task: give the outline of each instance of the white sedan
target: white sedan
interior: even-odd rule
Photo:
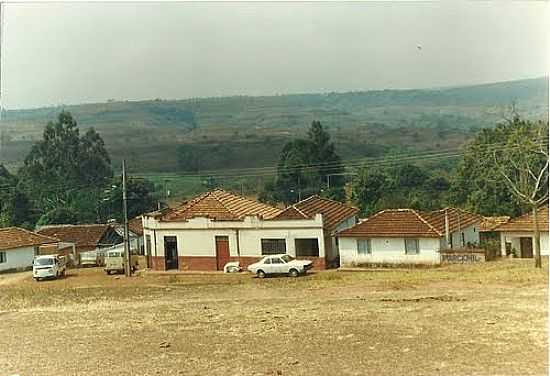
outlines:
[[[256,274],[259,278],[263,278],[267,275],[272,274],[286,274],[293,277],[297,277],[298,275],[303,274],[313,266],[312,261],[306,260],[297,260],[286,254],[278,254],[276,255],[271,255],[263,257],[261,260],[248,266],[248,271]]]

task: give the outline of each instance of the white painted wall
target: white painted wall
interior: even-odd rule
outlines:
[[[35,255],[35,247],[23,247],[9,250],[1,251],[0,252],[5,252],[6,256],[6,263],[0,263],[0,271],[3,271],[12,269],[27,268],[32,266],[33,259]]]
[[[324,235],[321,216],[317,215],[315,219],[299,220],[270,220],[264,221],[255,217],[246,217],[244,221],[212,221],[206,218],[194,218],[186,222],[159,222],[149,217],[144,217],[144,235],[150,235],[152,244],[151,256],[164,256],[164,236],[177,236],[178,256],[216,256],[215,236],[227,236],[229,240],[230,256],[238,256],[238,248],[241,256],[261,257],[261,239],[286,239],[286,246],[288,255],[295,256],[295,239],[302,238],[317,238],[319,245],[319,257],[325,257]],[[239,247],[237,247],[237,230],[239,238]]]
[[[458,231],[451,233],[452,241],[452,248],[455,249],[463,248],[462,241],[462,233],[464,233],[465,240],[464,244],[466,247],[469,243],[479,245],[480,243],[479,223],[476,223]],[[440,241],[441,249],[445,249],[449,248],[446,240],[444,236]]]
[[[521,249],[520,242],[520,237],[529,237],[533,240],[534,236],[533,232],[501,232],[501,255],[506,256],[505,243],[511,243],[513,249],[514,247],[519,253]],[[549,232],[540,232],[541,255],[547,256],[550,255]],[[533,255],[535,249],[533,243]]]
[[[440,256],[439,252],[440,242],[440,238],[419,238],[419,254],[413,255],[409,255],[405,254],[405,238],[371,238],[371,245],[372,253],[369,255],[359,255],[357,251],[357,240],[361,238],[349,237],[339,237],[339,243],[340,261],[341,265],[351,265],[365,263],[394,264],[408,264],[412,263],[427,264],[440,264]]]

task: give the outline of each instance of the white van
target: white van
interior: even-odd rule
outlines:
[[[106,252],[105,259],[105,266],[104,271],[109,275],[114,272],[115,273],[125,273],[124,258],[124,251],[119,249],[114,249]],[[131,265],[132,273],[137,268],[138,264],[138,259],[137,255],[131,254]]]
[[[44,255],[35,257],[33,261],[33,278],[37,281],[43,278],[55,278],[64,277],[66,272],[66,262],[64,257],[56,255]]]

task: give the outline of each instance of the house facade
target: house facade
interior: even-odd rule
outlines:
[[[23,270],[31,268],[35,256],[38,255],[39,247],[47,245],[55,245],[60,241],[55,238],[38,234],[34,232],[25,229],[14,227],[8,227],[6,228],[0,228],[0,272]]]
[[[296,208],[284,210],[245,198],[223,190],[217,189],[190,200],[175,208],[150,213],[143,215],[143,228],[146,254],[151,260],[153,270],[223,270],[223,266],[230,261],[238,261],[245,268],[265,255],[283,253],[303,259],[313,260],[314,269],[325,269],[327,264],[325,245],[325,227],[322,214],[309,215],[298,212]]]
[[[61,241],[60,248],[69,244],[73,245],[73,255],[75,263],[78,264],[80,259],[80,254],[84,252],[95,251],[101,254],[103,250],[123,242],[123,238],[116,230],[114,226],[107,224],[84,224],[80,225],[49,225],[40,227],[37,232],[42,235],[54,237]]]
[[[480,237],[479,228],[481,217],[455,208],[447,208],[431,212],[421,212],[411,209],[390,209],[379,212],[350,228],[338,233],[340,261],[341,265],[382,264],[441,264],[441,253],[479,246]]]
[[[500,236],[501,255],[506,256],[514,251],[518,257],[525,258],[530,258],[534,257],[534,244],[533,217],[532,213],[527,213],[519,217],[514,218],[494,228],[493,231],[497,232]],[[548,205],[538,208],[537,216],[540,234],[540,239],[541,255],[547,256],[550,254],[549,239],[549,218]]]

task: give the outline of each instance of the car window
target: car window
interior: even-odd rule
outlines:
[[[291,261],[292,261],[292,257],[288,255],[284,255],[280,258],[286,263],[287,263]]]
[[[271,264],[272,262],[271,263],[271,258],[267,258],[264,260],[264,264]]]
[[[282,264],[283,262],[280,258],[276,257],[278,258],[273,258],[272,261],[273,264]]]

